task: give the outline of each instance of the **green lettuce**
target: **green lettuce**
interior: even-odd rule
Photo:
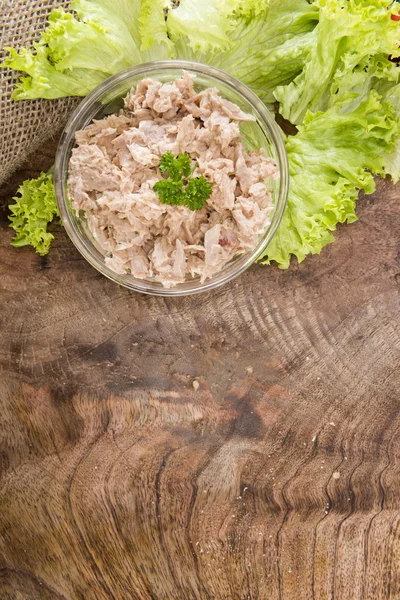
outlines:
[[[400,56],[399,45],[399,27],[397,22],[391,20],[387,5],[387,0],[319,0],[315,3],[319,8],[319,22],[313,33],[313,46],[308,60],[300,74],[289,84],[277,87],[274,96],[280,102],[282,115],[294,124],[301,124],[307,111],[314,112],[327,109],[334,94],[334,87],[338,85],[346,86],[347,78],[357,70],[361,79],[363,70],[369,69],[368,78],[373,77],[373,63],[380,70],[379,62],[381,58],[388,64],[388,55],[395,57]],[[379,60],[375,61],[377,55]]]
[[[37,252],[41,255],[47,254],[54,236],[47,231],[47,226],[55,217],[59,215],[56,203],[52,174],[41,173],[37,179],[27,180],[20,186],[17,192],[18,196],[14,197],[15,203],[9,206],[11,213],[10,219],[11,227],[15,230],[16,235],[11,242],[13,246],[18,247],[29,245],[33,246]]]
[[[394,183],[398,183],[400,180],[400,132],[392,149],[385,153],[384,156],[387,166],[386,171],[391,177]],[[397,119],[400,125],[400,82],[396,85],[392,86],[388,84],[381,86],[380,90],[385,100],[390,103],[396,113]],[[399,75],[399,81],[400,79],[400,73]]]
[[[238,25],[244,22],[249,26],[255,19],[268,14],[270,2],[263,0],[204,0],[200,2],[196,0],[181,0],[173,9],[169,10],[166,21],[168,36],[181,45],[180,57],[184,56],[186,52],[185,46],[189,46],[195,53],[205,53],[210,50],[220,52],[237,44],[238,39],[235,32]]]
[[[6,58],[3,66],[28,73],[28,77],[23,77],[13,93],[13,99],[30,99],[41,98],[52,99],[65,96],[84,96],[108,77],[135,64],[148,61],[169,58],[170,54],[166,44],[155,43],[150,50],[141,50],[140,18],[141,14],[141,4],[135,0],[118,0],[118,4],[111,0],[74,0],[71,4],[71,8],[76,14],[69,13],[61,9],[54,9],[49,16],[49,23],[39,41],[33,45],[33,49],[22,49],[18,52],[14,49],[8,48],[10,56]]]
[[[183,0],[177,8],[169,11],[167,22],[168,31],[173,41],[182,36],[187,37],[187,42],[194,52],[205,52],[211,48],[225,49],[231,45],[228,35],[229,27],[229,21],[227,16],[218,6],[220,0],[204,0],[200,2],[197,0]]]
[[[231,34],[235,27],[236,19],[244,19],[248,22],[266,12],[268,8],[268,2],[264,0],[209,0],[200,3],[195,0],[183,0],[179,2],[160,0],[141,0],[140,32],[142,39],[141,50],[148,50],[155,42],[165,44],[171,57],[186,58],[189,53],[191,58],[198,58],[192,53],[205,53],[209,51],[221,51],[233,45]]]
[[[40,98],[51,99],[67,96],[73,96],[86,95],[104,80],[104,74],[99,71],[94,71],[86,69],[75,69],[71,72],[61,72],[48,60],[48,48],[36,44],[34,53],[28,49],[22,49],[18,52],[12,48],[9,48],[10,55],[5,62],[5,66],[27,73],[28,75],[21,78],[12,95],[13,99],[20,100]]]
[[[356,220],[355,207],[360,188],[370,194],[375,190],[373,175],[391,175],[394,182],[400,181],[400,70],[387,56],[399,57],[399,23],[390,19],[390,12],[398,12],[394,7],[387,9],[387,0],[203,0],[72,0],[71,13],[57,8],[51,12],[48,25],[38,43],[31,49],[12,50],[4,65],[25,73],[12,96],[16,99],[55,98],[70,95],[85,95],[110,75],[135,64],[159,59],[182,58],[194,60],[219,67],[244,82],[269,104],[279,101],[281,114],[299,126],[299,134],[286,140],[291,176],[288,206],[277,234],[264,255],[263,262],[276,261],[282,269],[288,267],[292,254],[301,262],[308,253],[319,253],[324,246],[334,240],[333,232],[338,224]],[[47,230],[47,224],[57,213],[51,177],[42,174],[37,180],[25,182],[19,190],[21,196],[11,208],[11,224],[17,232],[13,245],[32,244],[42,255],[48,251],[52,236]]]
[[[338,71],[332,81],[329,103],[329,107],[339,103],[341,112],[351,112],[362,102],[367,99],[372,89],[377,91],[385,101],[389,103],[398,121],[400,122],[400,68],[385,55],[378,54],[372,57],[366,57],[357,67],[344,76]],[[395,184],[400,180],[400,135],[399,133],[392,149],[385,154],[386,164],[386,174],[390,176]]]
[[[109,76],[138,63],[168,58],[187,58],[217,66],[237,77],[252,88],[266,101],[274,102],[273,93],[276,86],[287,83],[302,71],[309,56],[313,40],[312,32],[318,20],[318,8],[303,0],[208,0],[201,2],[194,0],[183,0],[179,3],[163,0],[74,0],[71,4],[72,13],[57,8],[50,13],[49,22],[40,40],[30,49],[9,49],[10,55],[5,59],[4,66],[25,72],[13,95],[14,99],[56,98],[71,95],[85,95]]]
[[[366,100],[351,112],[346,112],[346,105],[337,103],[325,112],[307,113],[298,135],[287,138],[286,145],[289,160],[291,180],[287,208],[278,231],[261,260],[265,263],[276,261],[281,268],[288,268],[292,254],[301,262],[309,254],[319,254],[322,248],[334,240],[332,232],[336,229],[337,223],[352,222],[356,220],[355,207],[360,189],[369,194],[375,190],[375,182],[372,174],[385,176],[390,166],[387,154],[392,151],[400,135],[400,123],[393,107],[373,90]]]
[[[266,9],[250,19],[246,14],[231,17],[231,30],[229,36],[232,46],[223,52],[213,52],[197,57],[201,61],[213,65],[226,71],[246,84],[267,103],[273,103],[275,99],[273,95],[276,86],[289,82],[301,72],[309,58],[313,43],[313,30],[318,22],[319,14],[318,9],[304,0],[270,0]],[[184,52],[181,44],[180,49]]]
[[[175,51],[174,46],[169,37],[168,33],[166,17],[167,13],[165,7],[165,0],[142,0],[142,7],[139,21],[140,21],[141,51],[150,50],[155,43],[163,45],[171,58],[175,57]]]

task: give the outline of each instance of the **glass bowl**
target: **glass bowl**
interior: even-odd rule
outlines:
[[[177,296],[193,294],[213,289],[231,280],[243,272],[257,260],[271,241],[279,225],[286,205],[289,181],[288,161],[282,134],[272,115],[261,100],[247,87],[237,80],[221,70],[203,64],[187,61],[160,61],[138,65],[109,78],[86,97],[72,115],[61,137],[56,156],[54,177],[57,202],[62,221],[71,240],[86,260],[100,272],[115,282],[136,291],[149,294],[168,296]],[[253,250],[235,257],[219,272],[203,283],[197,278],[192,278],[171,288],[165,288],[162,284],[151,279],[139,279],[129,274],[120,275],[111,270],[104,262],[105,253],[94,239],[83,215],[77,215],[71,204],[67,188],[68,166],[72,150],[75,145],[75,132],[84,128],[95,118],[100,119],[109,114],[118,112],[123,106],[123,99],[131,88],[136,86],[141,79],[149,77],[164,82],[171,81],[181,77],[183,69],[195,76],[194,85],[197,92],[210,87],[216,87],[223,97],[238,105],[242,110],[253,115],[256,121],[240,124],[245,144],[248,148],[265,148],[266,156],[272,157],[278,164],[281,177],[271,184],[271,191],[274,207],[269,225]]]

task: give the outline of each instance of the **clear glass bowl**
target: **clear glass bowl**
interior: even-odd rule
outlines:
[[[161,61],[138,65],[109,78],[85,98],[72,115],[61,137],[56,156],[54,176],[57,202],[62,221],[71,240],[87,261],[100,272],[115,282],[136,291],[149,294],[168,296],[188,295],[213,289],[231,280],[243,272],[257,260],[271,241],[279,225],[285,208],[289,182],[289,171],[286,150],[281,132],[272,115],[260,99],[248,88],[239,81],[222,71],[203,64],[186,61]],[[217,274],[202,284],[199,278],[191,278],[173,288],[165,288],[162,284],[151,279],[138,279],[130,274],[118,275],[105,265],[104,260],[105,253],[94,239],[87,226],[86,220],[83,215],[77,215],[73,209],[68,194],[67,186],[68,168],[71,152],[75,144],[75,132],[84,128],[95,118],[100,119],[109,114],[118,112],[123,106],[123,99],[131,88],[136,86],[141,79],[148,77],[164,82],[171,81],[181,77],[183,69],[195,76],[194,84],[197,92],[210,87],[216,87],[223,97],[237,104],[241,109],[255,117],[256,121],[242,124],[241,129],[244,136],[244,142],[248,148],[265,148],[266,155],[272,157],[279,166],[280,176],[271,186],[274,208],[269,225],[253,250],[235,257]]]

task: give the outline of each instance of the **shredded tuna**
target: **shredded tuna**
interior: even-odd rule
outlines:
[[[247,151],[241,141],[240,122],[255,120],[233,103],[220,97],[218,90],[211,88],[195,93],[192,76],[185,72],[181,79],[168,83],[144,79],[125,97],[125,108],[118,114],[94,121],[83,130],[76,133],[76,144],[70,160],[68,186],[75,211],[84,213],[91,233],[106,255],[105,264],[117,274],[131,273],[134,277],[159,281],[166,287],[171,287],[197,276],[203,282],[217,273],[236,256],[252,249],[268,225],[272,204],[269,182],[279,176],[277,165],[260,150]],[[160,156],[171,151],[175,156],[187,152],[195,166],[194,177],[203,175],[212,184],[212,195],[201,210],[192,211],[184,206],[162,205],[153,187],[163,176],[159,168]]]

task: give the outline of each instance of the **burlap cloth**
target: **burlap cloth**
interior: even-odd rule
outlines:
[[[17,73],[7,69],[0,69],[0,185],[22,164],[33,151],[47,139],[59,131],[65,123],[70,113],[79,100],[75,98],[55,100],[13,101],[10,96],[19,77]],[[23,46],[28,47],[39,38],[49,13],[52,8],[69,5],[69,0],[0,0],[0,62],[4,61],[6,45],[18,48]]]

